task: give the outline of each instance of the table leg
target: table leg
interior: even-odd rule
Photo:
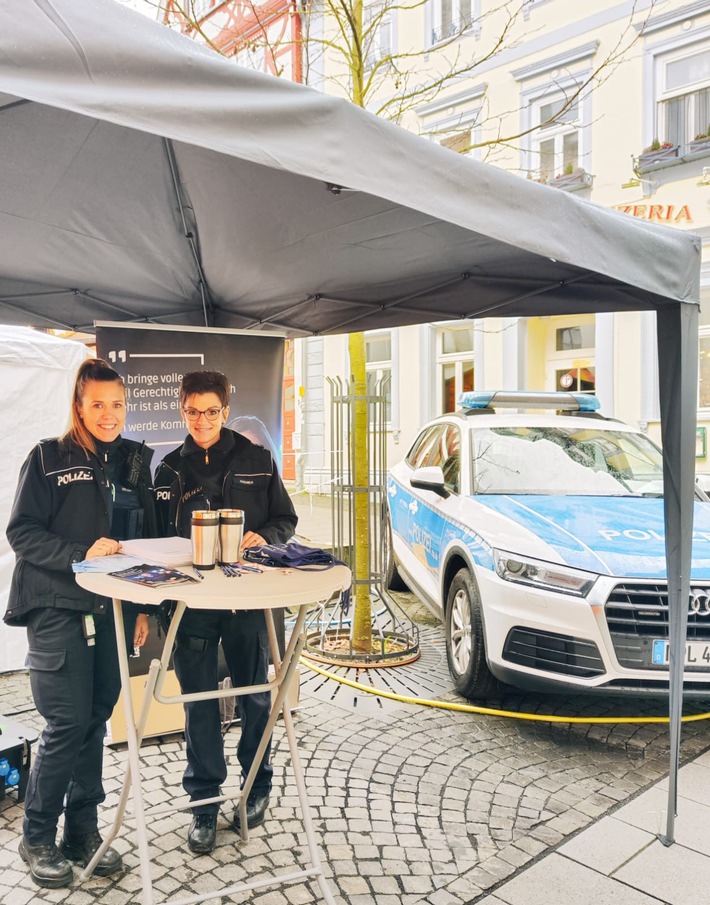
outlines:
[[[245,782],[239,804],[242,841],[248,841],[248,832],[246,820],[246,799],[277,718],[281,711],[285,726],[310,857],[316,879],[326,905],[337,905],[326,881],[315,835],[303,772],[298,751],[298,746],[290,708],[284,704],[290,685],[295,676],[299,657],[305,643],[303,632],[308,606],[301,606],[282,663],[280,656],[271,610],[265,612],[272,658],[277,676],[284,670],[278,693],[272,707],[270,717],[250,771]]]
[[[134,717],[132,696],[121,600],[113,598],[113,605],[117,650],[126,724],[129,764],[119,805],[120,811],[116,817],[110,838],[105,841],[83,873],[90,874],[120,827],[126,803],[129,783],[133,794],[137,842],[139,854],[141,878],[143,892],[142,901],[143,905],[153,905],[154,901],[152,883],[150,873],[150,864],[140,772],[139,749],[152,698],[152,688],[145,688],[138,725]],[[151,663],[152,680],[151,685],[155,684],[157,672]]]
[[[316,878],[323,898],[328,905],[336,905],[334,898],[326,881],[315,835],[302,767],[298,750],[298,746],[290,707],[282,707],[282,714],[290,751],[293,771],[302,812],[304,827],[306,834],[311,863],[316,871]],[[302,607],[294,629],[300,635],[303,630],[308,607]],[[278,658],[278,649],[272,620],[270,627],[270,640],[272,640],[272,656],[276,665]],[[305,643],[305,638],[301,636],[298,657]],[[303,619],[299,622],[302,610]]]
[[[118,654],[124,705],[131,784],[133,795],[137,842],[139,854],[141,878],[143,890],[142,905],[153,905],[154,900],[150,870],[150,859],[144,812],[144,804],[141,781],[139,753],[140,743],[138,739],[134,717],[127,650],[125,640],[121,600],[114,599],[113,604],[117,638]]]
[[[80,874],[80,879],[85,880],[90,878],[103,855],[117,836],[122,825],[131,784],[131,768],[129,763],[125,774],[121,792],[111,828],[104,836],[102,844],[97,850],[94,856]],[[160,665],[158,660],[153,660],[150,667],[144,690],[140,713],[136,726],[137,744],[141,745],[152,701],[153,692],[156,682]]]
[[[299,657],[306,639],[301,637],[303,625],[305,621],[307,607],[301,607],[288,645],[281,662],[272,613],[268,610],[264,611],[278,690],[272,704],[270,714],[259,744],[254,756],[252,765],[242,787],[238,807],[240,818],[240,837],[245,843],[249,838],[246,814],[247,799],[252,787],[260,764],[292,681],[295,675]]]

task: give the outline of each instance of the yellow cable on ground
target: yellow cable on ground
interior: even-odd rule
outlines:
[[[406,703],[456,711],[503,717],[529,721],[580,724],[668,724],[669,717],[573,717],[515,712],[483,707],[410,697],[365,685],[335,674],[316,666],[307,658],[301,657],[301,664],[321,675],[353,688],[382,697]],[[710,719],[710,712],[682,717],[684,723],[695,722]]]

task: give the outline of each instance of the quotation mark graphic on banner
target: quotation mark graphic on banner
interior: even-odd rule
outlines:
[[[121,350],[117,352],[112,350],[108,354],[108,359],[112,362],[116,362],[117,358],[122,362],[125,362],[127,357],[125,350]]]

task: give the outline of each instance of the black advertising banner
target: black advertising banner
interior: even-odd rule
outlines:
[[[284,337],[246,332],[203,328],[166,328],[147,325],[100,324],[96,326],[97,355],[107,360],[123,378],[126,384],[127,414],[124,436],[147,444],[156,450],[154,465],[168,452],[182,442],[187,432],[180,412],[179,389],[183,373],[200,370],[219,370],[230,380],[230,413],[227,426],[244,434],[257,443],[271,449],[280,469],[282,448],[282,408],[284,349]]]

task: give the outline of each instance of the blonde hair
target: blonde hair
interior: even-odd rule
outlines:
[[[79,415],[78,408],[82,403],[87,383],[92,381],[107,382],[117,382],[125,389],[124,381],[121,377],[104,359],[90,358],[84,361],[78,369],[73,392],[69,427],[59,442],[66,447],[70,443],[74,443],[84,450],[87,454],[96,452],[95,438],[87,428]]]

